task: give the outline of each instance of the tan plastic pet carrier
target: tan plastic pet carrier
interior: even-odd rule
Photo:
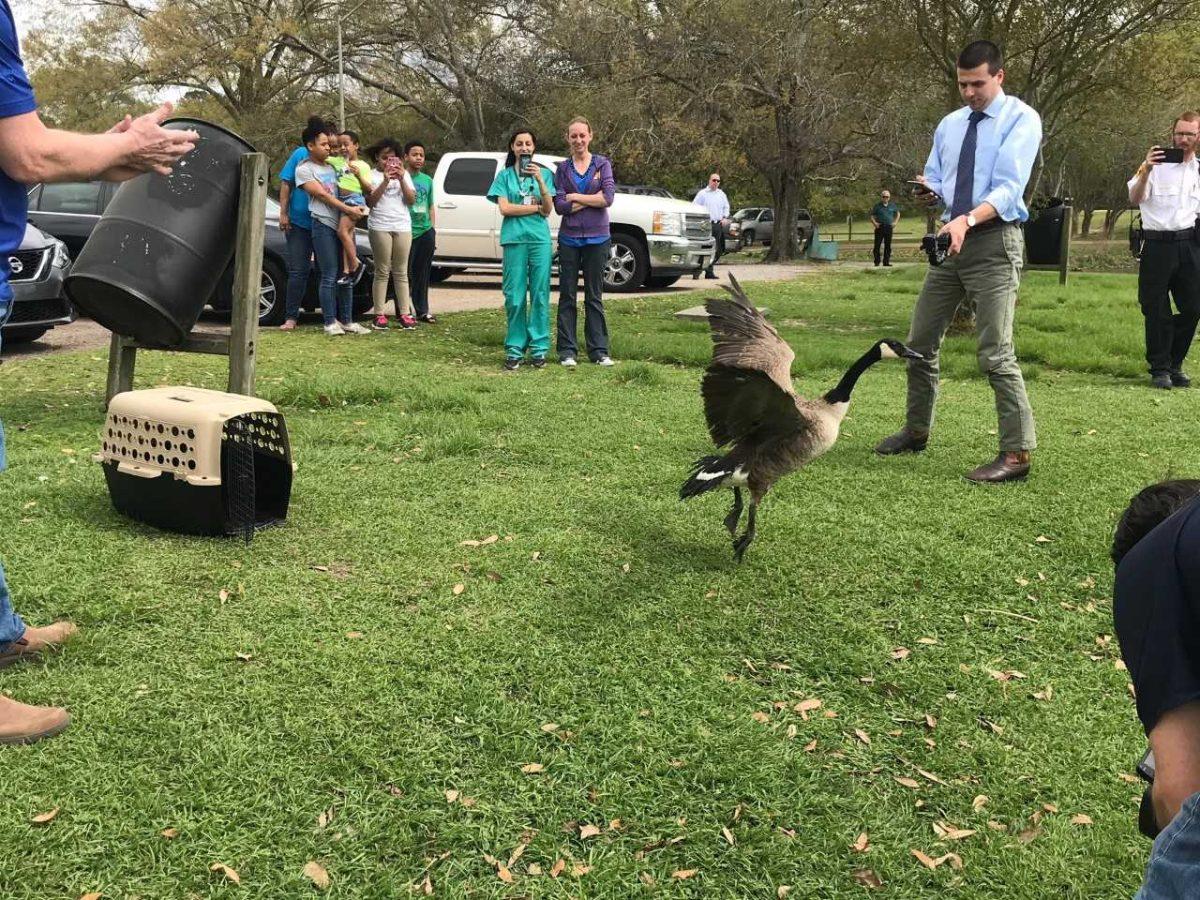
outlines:
[[[285,520],[289,503],[292,478],[292,461],[284,419],[270,402],[242,395],[189,387],[168,387],[119,393],[110,401],[100,452],[92,458],[102,464],[114,506],[127,516],[168,530],[205,535],[242,534],[249,540],[255,528]]]

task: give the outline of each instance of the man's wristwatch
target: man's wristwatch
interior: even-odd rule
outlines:
[[[965,216],[968,229],[975,227],[977,222],[976,217],[972,214],[968,214]]]

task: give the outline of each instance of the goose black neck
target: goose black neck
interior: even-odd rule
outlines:
[[[823,399],[829,403],[844,403],[849,402],[852,391],[861,374],[881,359],[878,347],[872,347],[849,368],[835,387],[825,394]]]

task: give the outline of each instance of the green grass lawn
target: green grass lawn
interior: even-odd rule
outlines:
[[[331,875],[330,897],[381,898],[433,895],[448,897],[776,897],[859,897],[870,869],[890,897],[1131,897],[1150,847],[1134,830],[1139,787],[1125,780],[1144,746],[1112,635],[1108,543],[1116,514],[1146,482],[1196,470],[1195,394],[1144,388],[1134,282],[1126,276],[1080,276],[1064,291],[1047,272],[1027,276],[1016,327],[1042,443],[1028,484],[973,487],[960,474],[995,454],[993,401],[968,337],[948,340],[936,439],[921,457],[880,460],[870,447],[902,422],[903,368],[883,363],[863,377],[839,445],[807,471],[782,481],[763,505],[758,540],[738,567],[721,524],[728,497],[676,498],[690,461],[709,451],[696,387],[710,348],[704,326],[673,319],[681,298],[608,301],[617,368],[501,372],[501,313],[456,314],[417,332],[328,339],[312,328],[261,337],[260,391],[286,414],[298,466],[290,520],[245,544],[159,533],[115,514],[96,464],[105,362],[99,352],[4,362],[10,469],[0,481],[3,560],[21,612],[36,623],[71,615],[84,633],[57,658],[2,674],[4,690],[27,702],[68,704],[75,720],[66,735],[33,747],[3,749],[7,798],[0,816],[0,896],[15,898],[305,897],[314,891],[301,870],[315,860]],[[878,337],[905,335],[919,270],[812,276],[794,283],[750,288],[795,347],[798,388],[817,394]],[[143,353],[137,383],[224,386],[214,359]],[[210,868],[218,862],[240,873],[240,887]],[[58,817],[42,828],[29,819],[57,807]],[[911,851],[942,859],[931,871]]]

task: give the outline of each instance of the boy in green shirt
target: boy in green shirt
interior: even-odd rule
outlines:
[[[409,141],[404,148],[404,163],[412,180],[415,192],[414,202],[410,208],[412,243],[409,258],[409,279],[411,298],[416,316],[419,321],[432,324],[436,321],[429,308],[429,287],[436,244],[434,194],[433,180],[422,171],[425,163],[425,147],[420,141]]]

